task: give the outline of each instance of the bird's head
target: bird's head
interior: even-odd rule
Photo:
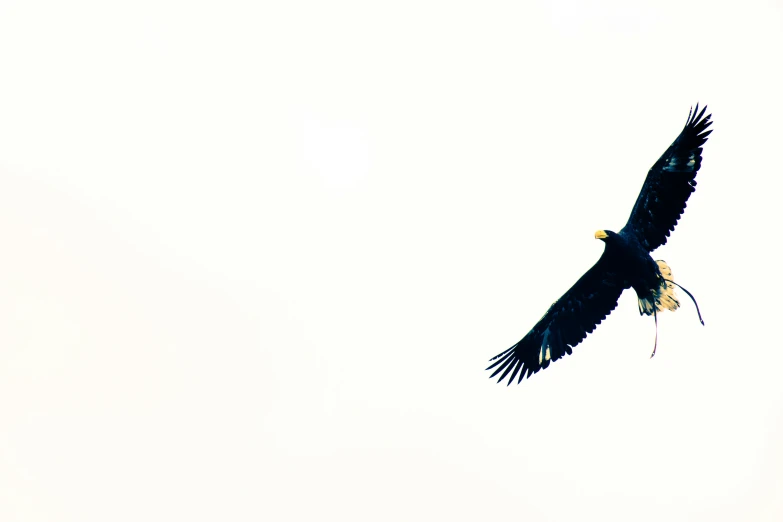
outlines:
[[[594,238],[604,241],[604,243],[615,240],[618,236],[618,234],[612,231],[608,230],[599,230],[595,232]]]

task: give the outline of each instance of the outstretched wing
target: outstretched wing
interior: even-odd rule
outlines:
[[[614,309],[623,290],[628,287],[612,268],[612,263],[605,251],[601,258],[559,299],[550,308],[526,336],[513,346],[490,360],[495,362],[486,369],[496,368],[490,379],[501,373],[498,383],[509,375],[509,385],[519,373],[518,384],[524,377],[535,373],[566,354],[571,354],[573,348],[583,340]]]
[[[712,130],[706,130],[711,124],[711,114],[704,117],[706,106],[699,112],[698,103],[695,110],[690,113],[684,129],[667,150],[648,172],[647,176],[627,223],[620,233],[632,231],[649,253],[667,242],[667,238],[674,228],[685,208],[689,196],[695,189],[696,184],[695,177],[700,167],[702,148]]]

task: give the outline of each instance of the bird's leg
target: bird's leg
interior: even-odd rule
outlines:
[[[653,312],[653,313],[655,321],[655,339],[654,348],[650,357],[651,359],[656,354],[657,346],[657,339],[658,335],[657,328],[657,311],[654,307]]]
[[[702,325],[704,325],[704,322],[700,313],[700,311],[697,303],[693,295],[686,289],[677,283],[671,280],[667,280],[664,280],[671,283],[675,285],[685,292],[692,300],[693,301],[696,308],[699,319]]]

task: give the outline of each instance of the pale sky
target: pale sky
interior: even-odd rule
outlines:
[[[783,521],[783,344],[780,333],[780,232],[783,6],[775,0],[736,3],[667,1],[537,2],[180,2],[167,0],[120,2],[1,0],[0,16],[0,521],[475,521]],[[691,301],[659,318],[658,354],[653,360],[654,321],[638,315],[634,292],[627,290],[613,314],[570,355],[517,386],[496,385],[485,371],[488,359],[515,343],[603,252],[593,232],[623,227],[648,169],[680,132],[694,103],[708,103],[714,122],[695,192],[670,242],[654,253],[697,298],[707,326],[701,327]]]

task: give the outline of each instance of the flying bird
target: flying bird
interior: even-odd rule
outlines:
[[[657,313],[666,310],[676,311],[680,304],[673,290],[676,285],[694,301],[700,322],[704,324],[693,295],[673,280],[671,270],[665,261],[652,259],[650,253],[664,244],[677,223],[696,184],[695,177],[701,166],[703,146],[712,130],[707,130],[711,123],[711,114],[705,117],[706,106],[699,112],[698,104],[690,113],[681,133],[649,171],[627,223],[619,232],[600,230],[595,233],[595,238],[605,242],[604,252],[597,262],[561,297],[553,303],[536,325],[515,345],[492,358],[488,370],[495,369],[490,378],[500,374],[498,383],[508,377],[508,385],[518,376],[518,383],[567,354],[616,308],[620,296],[625,289],[633,288],[637,295],[640,314],[655,316],[656,336],[652,357],[657,347]]]

